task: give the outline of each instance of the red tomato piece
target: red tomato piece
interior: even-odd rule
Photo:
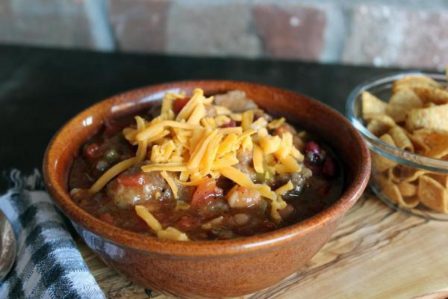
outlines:
[[[189,98],[184,98],[182,99],[178,99],[173,102],[173,112],[176,114],[178,114],[187,103],[189,100]]]
[[[119,184],[129,187],[136,187],[143,186],[145,183],[145,179],[144,175],[140,173],[135,173],[137,174],[126,175],[122,175],[117,178],[118,185]]]
[[[223,195],[223,191],[222,189],[217,187],[216,185],[216,181],[214,180],[207,180],[207,181],[197,186],[197,187],[192,197],[191,204],[192,206],[196,207],[205,206],[209,201],[213,200],[218,197],[222,197]]]

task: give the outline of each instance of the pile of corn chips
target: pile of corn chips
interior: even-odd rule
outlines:
[[[444,160],[448,160],[448,87],[428,77],[421,75],[411,75],[393,82],[391,98],[386,102],[367,92],[363,92],[361,96],[362,104],[362,116],[367,126],[368,130],[378,137],[384,142],[406,151],[433,158]],[[448,175],[405,166],[372,152],[373,172],[372,176],[373,181],[383,194],[400,206],[408,208],[415,208],[420,204],[436,212],[448,213]]]

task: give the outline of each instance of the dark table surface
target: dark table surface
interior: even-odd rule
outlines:
[[[117,93],[141,86],[170,81],[192,79],[226,79],[252,81],[290,89],[313,97],[344,113],[345,98],[356,85],[369,78],[394,71],[390,69],[286,61],[238,59],[234,58],[200,58],[129,54],[113,54],[74,50],[62,50],[9,46],[0,46],[0,135],[2,140],[0,150],[0,170],[6,172],[12,168],[18,168],[26,173],[36,168],[40,169],[44,150],[51,137],[60,126],[79,111],[95,102]]]

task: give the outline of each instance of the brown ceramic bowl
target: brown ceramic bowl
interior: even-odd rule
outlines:
[[[237,296],[257,291],[272,285],[300,269],[327,241],[346,212],[362,194],[368,181],[370,170],[370,161],[368,149],[359,134],[343,116],[322,104],[303,95],[268,86],[242,82],[226,81],[186,81],[150,86],[117,95],[92,106],[71,119],[53,138],[46,151],[43,167],[46,186],[56,203],[70,220],[87,245],[109,265],[142,286],[182,297],[218,297]],[[151,106],[154,101],[159,101],[165,92],[182,90],[189,92],[196,87],[200,87],[210,94],[236,89],[242,90],[270,114],[286,117],[289,121],[318,135],[335,150],[343,165],[346,178],[343,194],[334,204],[307,220],[271,232],[238,239],[221,241],[202,241],[182,242],[161,240],[115,227],[92,216],[76,205],[69,195],[67,181],[73,159],[83,143],[98,131],[105,119],[121,113],[127,113]]]

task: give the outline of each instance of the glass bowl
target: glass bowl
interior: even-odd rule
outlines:
[[[373,79],[365,82],[359,85],[352,91],[348,97],[346,105],[346,114],[349,119],[362,136],[368,145],[372,156],[372,171],[369,185],[375,194],[384,202],[389,206],[412,214],[426,219],[430,219],[442,221],[448,221],[448,215],[441,212],[437,212],[426,207],[418,201],[415,191],[417,187],[419,176],[424,173],[436,178],[437,181],[444,182],[445,193],[448,193],[448,165],[448,161],[427,157],[409,152],[388,144],[384,142],[369,131],[365,125],[361,113],[361,95],[363,91],[367,91],[376,96],[383,101],[390,98],[392,91],[392,85],[394,81],[410,75],[425,75],[446,86],[447,82],[445,75],[436,73],[412,72],[401,72]],[[394,166],[385,171],[383,166],[385,163]],[[400,194],[396,194],[398,189]],[[448,194],[444,196],[448,199]]]

